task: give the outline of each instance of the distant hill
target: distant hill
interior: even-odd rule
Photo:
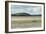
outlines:
[[[27,13],[15,13],[17,14],[12,14],[12,16],[42,16],[40,15],[31,15]]]

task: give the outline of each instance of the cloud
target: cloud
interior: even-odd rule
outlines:
[[[11,10],[12,10],[12,14],[19,13],[23,12],[22,13],[24,12],[25,13],[33,14],[31,15],[41,14],[41,6],[32,6],[20,5],[12,5]]]

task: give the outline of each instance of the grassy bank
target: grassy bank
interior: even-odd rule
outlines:
[[[23,17],[25,16],[21,17],[20,16],[18,17],[12,17],[12,24],[11,22],[12,28],[26,28],[27,27],[28,29],[29,25],[31,27],[37,27],[41,26],[41,17],[39,16],[40,17],[36,16],[33,16],[29,17],[31,16],[27,17]]]
[[[11,21],[15,24],[25,24],[36,23],[40,23],[42,21],[40,20],[18,20],[14,21]]]

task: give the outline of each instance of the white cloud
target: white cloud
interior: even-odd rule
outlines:
[[[34,6],[23,6],[19,5],[17,6],[12,6],[12,14],[16,13],[25,12],[33,15],[34,14],[41,14],[41,7],[39,5],[38,7]]]

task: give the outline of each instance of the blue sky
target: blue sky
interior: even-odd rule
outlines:
[[[23,5],[12,5],[11,8],[12,13],[11,11],[12,14],[21,13],[27,13],[33,15],[37,15],[41,14],[41,8],[42,10],[41,6],[35,6]]]

